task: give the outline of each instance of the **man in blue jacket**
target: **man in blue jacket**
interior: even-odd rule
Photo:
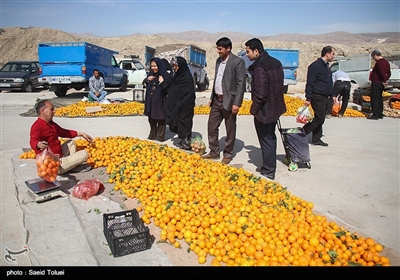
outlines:
[[[306,100],[305,105],[309,107],[310,103],[314,113],[313,120],[304,125],[303,128],[306,135],[312,132],[312,144],[326,147],[329,145],[321,140],[323,123],[324,123],[327,109],[329,105],[329,98],[332,97],[333,103],[336,103],[336,98],[333,94],[333,85],[332,74],[329,68],[329,63],[332,62],[335,55],[335,49],[331,46],[325,46],[321,52],[321,57],[319,58],[308,66],[307,79],[305,93]]]
[[[275,132],[277,121],[286,111],[286,107],[284,99],[284,72],[281,62],[268,54],[264,49],[262,42],[258,38],[253,38],[245,43],[247,56],[253,63],[248,69],[252,76],[251,87],[251,94],[252,104],[249,112],[254,116],[254,123],[261,149],[262,155],[262,167],[257,169],[262,175],[271,180],[275,180],[276,162],[277,138]]]

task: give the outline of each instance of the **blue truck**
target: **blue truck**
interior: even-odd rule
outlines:
[[[288,93],[288,85],[297,85],[297,70],[299,66],[299,50],[291,49],[266,48],[265,48],[269,55],[279,60],[282,64],[284,72],[284,93]],[[248,68],[253,62],[249,60],[247,56],[245,51],[240,51],[237,56],[241,57],[245,62],[247,79],[246,77],[246,91],[249,92],[251,91],[251,75],[248,70]]]
[[[126,91],[128,83],[128,72],[120,68],[114,56],[118,52],[85,42],[51,42],[47,43],[38,43],[39,69],[39,82],[50,84],[50,90],[54,92],[57,97],[64,97],[67,93],[68,89],[80,90],[84,88],[88,91],[88,85],[89,79],[93,74],[93,69],[98,69],[101,76],[103,77],[106,87],[118,88],[122,91]]]
[[[146,46],[145,49],[145,55],[144,53],[146,67],[149,68],[149,63],[152,57],[166,58],[170,62],[174,56],[182,56],[187,60],[189,68],[193,77],[193,81],[195,86],[201,91],[207,90],[209,87],[209,79],[205,67],[207,67],[206,56],[206,51],[194,45],[187,45],[174,44],[162,46],[156,49],[152,47]]]

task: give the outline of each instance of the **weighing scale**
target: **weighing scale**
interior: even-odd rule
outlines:
[[[59,196],[64,197],[68,195],[60,189],[60,188],[62,184],[56,180],[53,182],[49,182],[44,180],[40,178],[35,178],[37,179],[33,179],[25,181],[27,188],[26,192],[33,201],[33,202],[37,202],[37,203],[46,201]]]

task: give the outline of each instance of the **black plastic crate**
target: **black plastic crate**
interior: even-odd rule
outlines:
[[[103,230],[109,246],[114,257],[118,257],[137,252],[146,250],[151,248],[153,241],[150,235],[148,227],[144,225],[136,209],[131,210],[112,213],[103,213]]]

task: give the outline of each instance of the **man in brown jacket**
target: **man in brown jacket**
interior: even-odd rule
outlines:
[[[286,106],[284,100],[284,73],[282,65],[280,61],[270,56],[264,49],[262,42],[258,38],[253,38],[245,43],[246,49],[246,54],[253,63],[248,69],[252,76],[251,87],[251,94],[252,104],[249,112],[254,116],[254,122],[256,131],[260,145],[262,154],[262,167],[257,169],[262,175],[271,180],[275,180],[276,164],[276,160],[277,138],[275,132],[277,121],[281,115],[286,112]]]

